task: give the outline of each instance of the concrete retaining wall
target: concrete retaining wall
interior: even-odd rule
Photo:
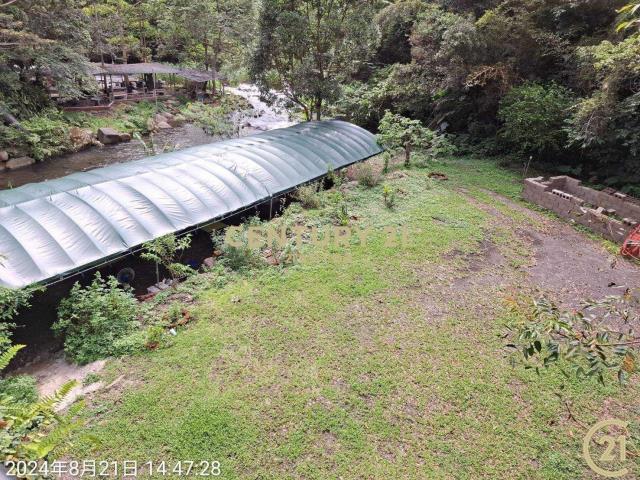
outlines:
[[[524,199],[553,211],[563,218],[572,220],[589,228],[615,242],[621,244],[632,230],[640,221],[640,201],[621,193],[610,190],[599,191],[582,186],[581,181],[567,176],[556,176],[545,181],[544,177],[530,178],[525,180],[523,195]]]

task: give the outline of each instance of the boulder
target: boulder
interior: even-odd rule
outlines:
[[[69,131],[69,138],[73,146],[73,149],[77,151],[88,147],[96,143],[96,140],[94,139],[92,131],[89,129],[84,129],[77,127],[72,127]]]
[[[182,115],[178,114],[174,116],[169,120],[168,119],[168,123],[174,127],[177,127],[182,125],[186,122],[186,118]]]
[[[26,156],[11,158],[5,164],[6,169],[15,169],[20,168],[34,164],[35,160],[33,158]]]
[[[160,121],[162,122],[156,122],[156,128],[159,129],[169,129],[173,128],[170,124],[165,121]]]
[[[4,162],[8,160],[9,159],[9,155],[7,151],[0,151],[0,162]]]
[[[120,141],[123,142],[129,142],[132,138],[131,134],[127,133],[121,133],[120,136]]]
[[[208,268],[212,268],[214,266],[216,259],[213,257],[207,257],[209,258],[205,258],[203,262],[204,267]]]
[[[112,128],[105,127],[98,129],[98,139],[101,143],[106,144],[115,144],[121,142],[121,137],[122,133]]]

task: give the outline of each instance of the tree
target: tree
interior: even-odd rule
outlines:
[[[528,83],[511,89],[501,102],[498,116],[504,123],[500,133],[501,138],[514,149],[524,154],[540,157],[560,152],[566,146],[567,136],[563,127],[569,116],[569,110],[574,102],[569,91],[565,88],[553,83],[546,86],[535,83]]]
[[[143,244],[143,252],[140,257],[153,262],[163,267],[168,271],[172,278],[174,286],[176,283],[177,279],[193,274],[194,272],[192,268],[179,262],[179,255],[191,246],[191,236],[189,235],[178,237],[174,234],[169,234],[164,236]]]
[[[308,120],[321,118],[323,105],[338,98],[341,82],[365,63],[371,55],[374,31],[372,19],[373,13],[372,2],[361,0],[264,0],[260,15],[257,46],[250,61],[250,74],[253,80],[260,88],[263,95],[268,99],[272,87],[281,90],[288,99],[300,107]]]
[[[421,122],[417,120],[412,120],[397,114],[393,114],[387,110],[379,125],[378,141],[386,148],[392,151],[400,150],[404,152],[405,165],[409,167],[412,152],[419,148],[427,148],[432,147],[437,140],[442,140],[436,133],[423,126]]]
[[[254,19],[253,4],[251,0],[167,0],[166,7],[159,20],[159,29],[163,44],[160,54],[175,58],[181,61],[201,65],[207,70],[213,69],[219,71],[225,61],[237,63],[247,45],[251,44],[250,39],[254,31]]]
[[[15,112],[16,116],[24,118],[35,113],[49,103],[45,88],[51,80],[62,100],[79,98],[94,90],[96,84],[88,74],[88,64],[85,56],[90,40],[86,26],[88,22],[80,6],[80,0],[23,0],[8,4],[0,10],[0,27],[2,38],[0,45],[0,104],[5,110]]]
[[[379,38],[377,48],[377,59],[384,64],[401,63],[409,63],[411,60],[411,45],[409,41],[409,37],[414,25],[418,18],[418,14],[426,8],[426,4],[421,0],[404,0],[390,4],[376,14],[375,21],[379,30]]]

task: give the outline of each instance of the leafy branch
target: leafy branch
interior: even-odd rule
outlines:
[[[596,378],[600,383],[604,384],[608,375],[613,372],[621,384],[625,384],[631,375],[638,371],[637,364],[638,349],[640,338],[634,332],[632,326],[639,321],[640,299],[628,291],[624,296],[611,296],[599,301],[584,301],[579,309],[563,311],[552,302],[545,298],[534,301],[532,307],[509,326],[514,340],[507,346],[513,350],[512,361],[534,369],[539,373],[541,369],[546,369],[556,365],[567,377],[571,371],[578,378]]]

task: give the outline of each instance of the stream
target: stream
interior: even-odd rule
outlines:
[[[75,172],[84,171],[112,164],[140,159],[149,155],[140,141],[134,139],[128,142],[100,147],[91,147],[81,151],[52,158],[21,169],[0,171],[0,189],[13,188],[29,183],[45,181],[65,176]],[[262,131],[286,127],[293,124],[286,109],[281,106],[282,101],[276,102],[275,106],[270,106],[260,100],[257,87],[247,84],[242,84],[234,88],[226,88],[229,92],[246,98],[254,110],[254,117],[242,118],[243,127],[239,134],[243,136]],[[160,131],[145,139],[146,143],[152,139],[157,151],[161,152],[165,146],[173,147],[177,150],[218,141],[223,138],[208,135],[199,127],[193,124],[186,124],[179,127]]]

